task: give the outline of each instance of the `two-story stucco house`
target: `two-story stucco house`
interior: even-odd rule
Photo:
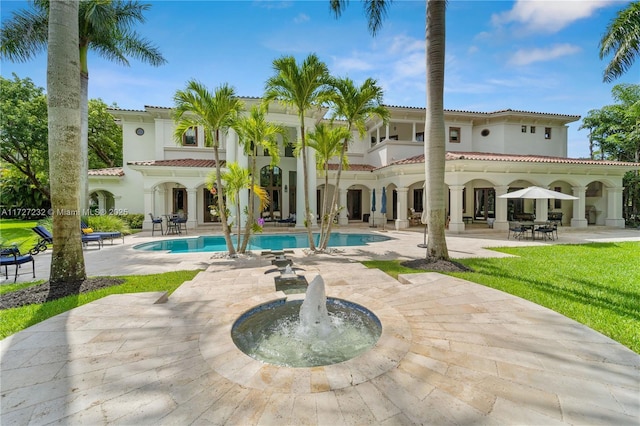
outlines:
[[[563,226],[586,227],[590,224],[624,227],[622,215],[622,178],[626,171],[638,168],[638,164],[567,158],[567,124],[578,120],[579,116],[508,110],[487,113],[446,110],[447,149],[445,178],[450,232],[462,232],[468,223],[489,222],[499,229],[507,229],[509,220],[520,213],[534,213],[537,220],[546,220],[550,212],[557,217],[561,214]],[[205,187],[205,177],[214,168],[213,149],[204,146],[203,132],[195,128],[178,143],[174,139],[174,125],[170,108],[146,106],[143,111],[114,109],[110,111],[121,124],[123,133],[123,168],[90,170],[90,193],[101,208],[115,208],[145,214],[144,228],[150,229],[149,213],[155,216],[180,212],[188,217],[187,228],[203,227],[215,221],[209,210],[213,196]],[[345,225],[352,221],[381,221],[380,196],[384,187],[387,195],[386,219],[393,222],[398,230],[416,223],[415,219],[423,209],[425,113],[423,108],[389,106],[391,117],[386,125],[375,119],[367,123],[367,135],[362,138],[356,133],[348,151],[350,167],[343,171],[339,188],[324,188],[324,180],[319,173],[310,177],[310,188],[316,189],[316,196],[309,200],[312,212],[320,211],[323,191],[339,191],[340,224]],[[260,156],[257,162],[261,184],[269,193],[272,202],[266,211],[255,213],[274,220],[304,211],[302,159],[294,157],[293,149],[281,143],[281,161],[277,167],[270,167],[268,156]],[[498,198],[503,194],[533,185],[540,186],[575,196],[578,200],[527,200]],[[288,128],[290,142],[299,138],[300,128],[296,114],[274,103],[269,110],[268,119]],[[237,135],[231,129],[221,143],[221,158],[225,163],[236,162],[246,167],[248,159],[239,148]],[[322,120],[324,110],[307,115],[305,127],[309,129]],[[373,189],[378,193],[378,206],[372,218],[371,203]],[[242,98],[247,108],[261,101],[256,98]],[[310,169],[315,170],[315,159],[312,151],[308,157]],[[303,215],[297,214],[296,227],[303,227]],[[242,205],[248,204],[246,193]]]

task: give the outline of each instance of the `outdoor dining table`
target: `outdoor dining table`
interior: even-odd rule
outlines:
[[[544,221],[526,221],[522,222],[518,222],[527,232],[531,231],[531,239],[535,241],[535,230],[537,226],[544,226],[548,224],[548,222]]]

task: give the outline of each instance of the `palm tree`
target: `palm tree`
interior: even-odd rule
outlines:
[[[346,155],[341,155],[343,151],[344,141],[349,140],[351,135],[350,131],[345,127],[341,126],[335,127],[331,127],[324,123],[320,123],[315,125],[315,130],[308,135],[309,139],[308,146],[316,151],[316,161],[318,169],[321,170],[325,180],[324,187],[324,192],[321,217],[321,229],[318,247],[321,251],[325,249],[330,235],[330,226],[337,211],[333,204],[329,205],[328,200],[328,195],[329,179],[328,174],[330,159],[337,157],[342,160],[338,170],[348,167],[348,159]],[[338,191],[336,186],[333,199],[335,203],[335,195]]]
[[[221,178],[225,182],[224,191],[230,204],[234,204],[237,212],[236,222],[237,230],[237,243],[236,250],[240,252],[241,238],[241,220],[240,191],[249,188],[251,184],[251,178],[249,169],[241,167],[236,161],[227,165],[225,173],[223,171]]]
[[[51,295],[57,292],[53,289],[71,285],[79,287],[79,283],[86,279],[85,267],[80,236],[79,192],[77,168],[80,164],[80,93],[79,66],[75,49],[78,43],[77,9],[79,4],[74,0],[52,2],[48,24],[48,37],[51,42],[48,50],[47,63],[48,117],[48,147],[50,167],[50,187],[53,216],[53,234],[55,242],[51,260],[50,283],[52,290]]]
[[[427,259],[434,260],[441,259],[445,260],[449,259],[445,236],[445,221],[446,215],[444,199],[445,135],[443,97],[444,85],[445,23],[446,0],[427,0],[426,50],[427,92],[426,132],[428,136],[425,142],[425,173],[427,189],[427,224],[429,231],[429,238],[427,246]],[[369,18],[369,29],[374,37],[381,26],[391,1],[387,0],[363,0],[366,12]],[[348,0],[330,0],[330,6],[338,18],[348,4]]]
[[[192,127],[199,127],[203,129],[205,137],[205,145],[213,148],[215,162],[216,186],[219,191],[222,187],[221,166],[219,151],[220,145],[220,136],[235,124],[238,116],[243,109],[243,102],[236,97],[234,89],[225,83],[214,90],[214,93],[209,92],[205,86],[195,80],[190,80],[184,90],[178,90],[174,96],[175,109],[174,116],[176,123],[174,134],[176,141],[181,141],[184,134]],[[223,197],[218,195],[218,210],[222,225],[224,236],[230,256],[235,256],[236,252],[231,239],[231,232],[227,220],[226,210]]]
[[[616,18],[610,22],[605,33],[600,42],[600,59],[603,59],[613,52],[613,57],[604,72],[603,79],[606,82],[611,82],[626,72],[632,65],[638,55],[640,55],[640,2],[636,1],[631,3],[617,14]]]
[[[285,128],[276,123],[266,121],[267,103],[262,103],[251,108],[249,115],[240,117],[237,122],[235,127],[239,137],[239,141],[245,152],[250,157],[250,173],[251,181],[249,187],[254,189],[249,199],[247,222],[242,243],[239,250],[241,253],[245,253],[254,220],[255,206],[254,200],[256,196],[260,202],[260,212],[268,205],[268,196],[266,196],[266,192],[262,191],[264,195],[261,199],[260,192],[255,190],[260,188],[255,181],[255,177],[257,176],[256,163],[257,152],[258,148],[262,148],[268,152],[271,159],[270,163],[272,167],[278,164],[280,160],[278,142],[278,136],[287,144],[287,133]]]
[[[310,54],[299,67],[293,56],[284,56],[273,61],[273,67],[275,74],[266,81],[264,100],[268,102],[278,100],[283,104],[297,109],[300,125],[301,136],[300,143],[300,149],[303,165],[304,206],[305,212],[304,221],[308,235],[310,250],[316,250],[311,228],[314,218],[309,205],[310,190],[308,181],[309,175],[307,160],[307,150],[305,124],[305,113],[311,109],[318,109],[329,98],[331,91],[327,84],[330,80],[327,66],[314,54]]]
[[[358,87],[350,78],[336,78],[331,83],[335,91],[335,95],[332,99],[332,119],[339,118],[346,121],[349,134],[344,139],[339,157],[339,165],[336,180],[336,189],[339,188],[342,170],[342,160],[346,155],[348,145],[351,140],[351,131],[356,128],[361,138],[366,134],[366,128],[365,124],[368,119],[378,116],[386,124],[390,115],[388,109],[382,105],[383,91],[377,84],[376,80],[369,78]],[[331,204],[332,209],[338,205],[338,190],[335,190]],[[327,232],[329,236],[334,221],[330,221]],[[320,248],[325,250],[328,236],[323,245],[321,240]],[[331,217],[338,213],[333,212]]]
[[[81,182],[81,208],[88,208],[88,82],[89,78],[88,63],[88,51],[92,50],[104,58],[129,67],[127,56],[158,66],[167,63],[158,49],[131,29],[136,23],[145,23],[143,12],[149,9],[152,5],[130,0],[126,1],[118,0],[107,1],[101,0],[85,0],[78,3],[79,44],[75,47],[79,50],[81,89],[81,144],[82,163],[79,169]],[[47,48],[48,39],[47,32],[50,4],[50,0],[33,0],[33,10],[25,10],[14,13],[11,19],[3,24],[0,34],[0,57],[4,57],[12,61],[26,62]]]
[[[444,104],[443,100],[445,61],[445,16],[446,2],[441,0],[427,0],[427,28],[426,32],[427,108],[425,130],[427,137],[424,149],[426,185],[426,192],[427,226],[429,230],[429,238],[427,244],[427,259],[440,260],[449,260],[445,234],[446,212],[444,187],[446,146],[445,137]]]

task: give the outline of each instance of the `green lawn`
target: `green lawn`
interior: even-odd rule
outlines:
[[[126,281],[122,284],[74,296],[69,296],[41,304],[24,306],[0,311],[0,339],[61,313],[111,294],[166,291],[170,294],[184,282],[192,279],[199,271],[177,271],[160,274],[116,277]],[[18,284],[9,286],[2,286],[2,292],[13,291],[34,284]]]
[[[588,326],[606,335],[640,353],[640,257],[640,243],[636,242],[621,243],[597,243],[581,245],[555,245],[539,247],[502,248],[494,250],[518,256],[507,258],[489,258],[455,259],[475,271],[452,275],[518,296],[551,309]],[[153,291],[172,291],[185,281],[190,279],[199,271],[182,271],[148,276],[127,276],[125,284],[79,296],[28,307],[0,311],[0,339],[52,316],[113,293]],[[16,242],[25,253],[38,240],[30,228],[36,225],[36,221],[0,220],[0,230],[3,244]],[[403,267],[396,261],[372,261],[363,263],[368,266],[379,268],[395,277],[400,273],[424,272]],[[0,286],[0,293],[21,288],[26,284]]]
[[[38,236],[30,229],[37,225],[37,220],[2,219],[0,222],[0,243],[4,246],[16,243],[22,253],[27,253],[35,245],[38,240]]]
[[[502,248],[494,250],[518,256],[507,258],[489,258],[455,259],[461,263],[471,268],[475,272],[454,273],[450,275],[510,293],[551,309],[590,327],[610,337],[640,354],[640,255],[640,242],[627,242],[622,243],[597,243],[581,245],[556,245],[541,247]],[[398,273],[424,272],[401,267],[398,261],[362,262],[367,266],[381,269],[396,277]]]

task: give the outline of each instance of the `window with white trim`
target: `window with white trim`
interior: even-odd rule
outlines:
[[[462,130],[458,127],[449,127],[449,142],[452,143],[460,143],[460,130]]]
[[[182,137],[182,145],[185,146],[197,146],[197,127],[189,127],[184,133]]]

